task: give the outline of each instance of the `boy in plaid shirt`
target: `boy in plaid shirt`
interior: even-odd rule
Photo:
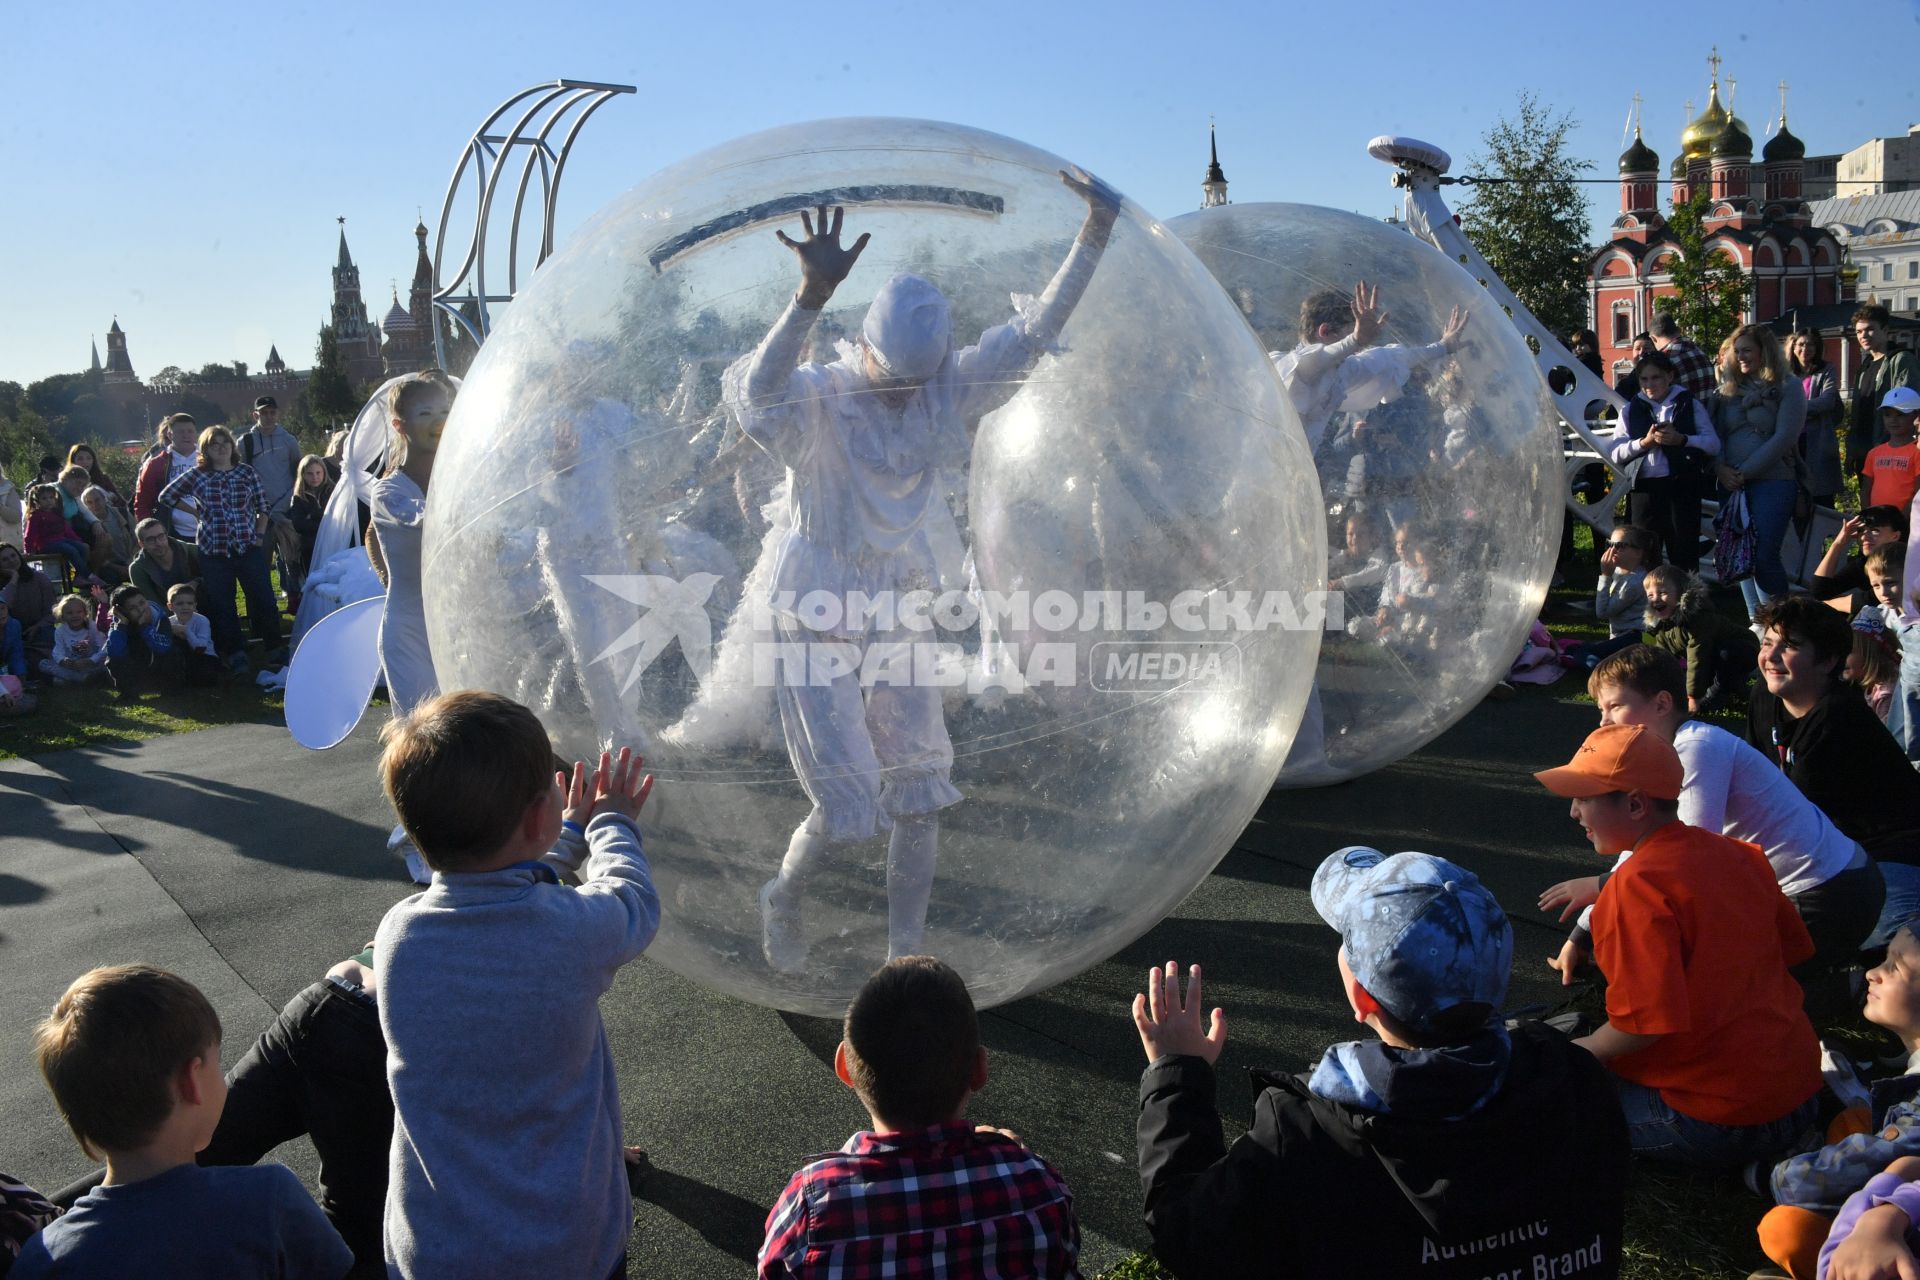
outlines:
[[[867,1277],[1078,1277],[1079,1228],[1070,1192],[1057,1172],[1010,1133],[965,1123],[966,1105],[987,1081],[987,1062],[971,998],[956,972],[935,958],[915,956],[892,960],[870,979],[848,1009],[835,1070],[866,1106],[874,1127],[854,1135],[838,1153],[812,1159],[794,1175],[769,1214],[757,1274],[764,1280],[862,1280]]]

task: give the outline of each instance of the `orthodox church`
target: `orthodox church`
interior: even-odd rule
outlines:
[[[1707,192],[1705,227],[1708,245],[1729,255],[1748,280],[1745,314],[1749,323],[1773,323],[1783,333],[1796,328],[1838,333],[1852,309],[1852,286],[1838,241],[1828,230],[1814,225],[1804,193],[1806,146],[1788,129],[1783,84],[1778,125],[1756,159],[1753,132],[1722,102],[1715,54],[1706,108],[1686,126],[1667,174],[1671,202],[1679,205]],[[1619,157],[1620,209],[1607,240],[1590,258],[1590,311],[1603,359],[1616,374],[1625,372],[1633,336],[1646,330],[1663,297],[1677,293],[1669,270],[1680,250],[1660,210],[1661,165],[1659,155],[1646,143],[1636,122],[1632,145]],[[1837,347],[1828,358],[1842,362]]]

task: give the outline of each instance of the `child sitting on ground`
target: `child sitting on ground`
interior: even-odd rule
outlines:
[[[112,620],[106,635],[107,671],[117,697],[126,698],[159,684],[161,663],[173,657],[174,643],[163,622],[163,615],[132,585],[124,585],[115,590],[110,598]]]
[[[211,624],[206,617],[197,613],[197,591],[191,582],[175,583],[168,589],[166,601],[170,615],[167,620],[167,627],[175,643],[180,644],[187,654],[217,657],[212,638]]]
[[[1600,573],[1595,589],[1594,618],[1608,626],[1608,640],[1570,645],[1562,653],[1562,665],[1574,670],[1590,670],[1611,654],[1639,642],[1647,600],[1644,584],[1648,571],[1659,566],[1658,538],[1649,530],[1628,523],[1612,529],[1600,558]]]
[[[1635,1151],[1657,1160],[1704,1168],[1732,1168],[1785,1153],[1815,1119],[1821,1082],[1819,1045],[1789,968],[1813,956],[1813,941],[1758,847],[1681,823],[1677,814],[1684,776],[1680,756],[1655,728],[1605,724],[1588,736],[1569,764],[1534,775],[1553,794],[1566,797],[1597,855],[1631,854],[1600,890],[1592,919],[1594,958],[1606,979],[1606,1022],[1578,1041],[1613,1071]]]
[[[67,594],[57,602],[53,613],[58,624],[54,629],[52,656],[41,662],[41,671],[58,683],[79,684],[104,676],[107,654],[104,636],[94,627],[91,609],[84,598],[77,594]]]
[[[1852,623],[1853,649],[1843,669],[1844,679],[1860,688],[1869,705],[1882,722],[1886,722],[1899,681],[1901,654],[1888,627],[1875,610],[1862,609]]]
[[[931,956],[892,959],[867,981],[848,1009],[835,1059],[836,1075],[853,1090],[868,1113],[873,1128],[855,1134],[838,1153],[812,1159],[794,1174],[769,1213],[757,1271],[762,1280],[889,1273],[902,1260],[911,1259],[917,1275],[1078,1277],[1079,1228],[1071,1194],[1058,1172],[1011,1133],[966,1123],[966,1108],[988,1079],[987,1053],[980,1043],[975,1008],[960,976]]]
[[[1384,1276],[1445,1280],[1503,1275],[1612,1276],[1618,1273],[1630,1158],[1620,1109],[1607,1074],[1590,1056],[1539,1022],[1507,1028],[1501,1016],[1511,970],[1513,929],[1495,899],[1469,871],[1417,851],[1390,856],[1356,845],[1330,855],[1312,877],[1312,905],[1342,939],[1335,963],[1355,1020],[1379,1038],[1332,1045],[1309,1075],[1255,1072],[1254,1127],[1230,1147],[1225,1143],[1215,1097],[1215,1067],[1227,1035],[1222,1010],[1204,1022],[1200,967],[1194,965],[1183,1003],[1176,964],[1149,971],[1147,995],[1134,997],[1133,1020],[1150,1064],[1141,1078],[1137,1142],[1148,1224],[1161,1263],[1179,1277]]]
[[[1826,551],[1810,579],[1810,592],[1816,597],[1829,600],[1847,596],[1856,608],[1871,593],[1864,562],[1873,551],[1890,542],[1905,542],[1908,535],[1908,514],[1906,510],[1887,506],[1870,507],[1844,521],[1837,535]]]
[[[604,1277],[623,1274],[630,1209],[616,1077],[597,1002],[622,966],[641,955],[659,927],[659,904],[635,824],[653,784],[629,749],[602,757],[592,777],[577,763],[570,781],[554,773],[548,732],[527,708],[496,695],[468,690],[429,699],[385,729],[380,767],[387,797],[433,874],[431,886],[389,909],[375,936],[380,968],[379,1011],[395,1117],[384,1232],[389,1270],[401,1277],[487,1275]],[[539,956],[540,981],[526,980],[528,956]],[[562,871],[581,877],[578,889],[560,884]]]
[[[1644,583],[1648,601],[1643,620],[1643,642],[1671,652],[1686,665],[1687,708],[1694,715],[1719,710],[1747,688],[1757,668],[1758,642],[1750,628],[1716,611],[1707,589],[1698,577],[1670,564],[1648,571]]]
[[[156,608],[137,588],[129,585],[116,589],[111,598],[114,621],[106,636],[107,669],[117,695],[124,698],[156,688],[170,689],[215,683],[222,668],[213,650],[205,619],[195,615],[204,647],[195,651],[184,637],[190,630]],[[190,592],[185,606],[191,610]]]
[[[1434,580],[1429,566],[1430,538],[1424,528],[1409,521],[1394,531],[1395,560],[1384,573],[1373,619],[1374,631],[1380,642],[1402,652],[1430,649],[1437,638],[1432,624],[1439,586]]]
[[[1602,661],[1587,684],[1605,725],[1647,727],[1672,744],[1684,771],[1677,816],[1686,824],[1758,846],[1772,868],[1781,891],[1793,902],[1814,944],[1814,954],[1794,972],[1801,982],[1855,964],[1862,944],[1876,926],[1886,895],[1882,871],[1855,840],[1842,833],[1775,765],[1741,737],[1721,727],[1688,718],[1684,710],[1684,675],[1673,655],[1644,645],[1631,647]],[[1591,953],[1591,910],[1609,874],[1564,881],[1549,888],[1538,901],[1543,911],[1561,908],[1561,920],[1584,908],[1581,921],[1554,964],[1566,985]],[[1850,1003],[1835,990],[1833,1004]]]
[[[71,562],[78,576],[84,577],[91,573],[87,545],[64,514],[61,492],[58,486],[42,484],[30,487],[28,494],[29,513],[24,530],[24,546],[28,553],[60,553]]]
[[[25,1245],[9,1280],[59,1276],[179,1275],[340,1280],[352,1264],[352,1255],[293,1173],[281,1165],[238,1168],[199,1168],[194,1155],[210,1141],[227,1097],[220,1064],[221,1024],[213,1008],[192,983],[145,965],[94,968],[72,984],[34,1035],[39,1068],[65,1120],[85,1153],[107,1161],[106,1179]]]
[[[1895,1158],[1920,1156],[1920,944],[1910,926],[1902,926],[1891,939],[1884,962],[1867,973],[1864,1019],[1894,1033],[1908,1053],[1905,1075],[1871,1083],[1871,1110],[1844,1111],[1827,1129],[1827,1146],[1754,1170],[1749,1179],[1776,1203],[1757,1226],[1762,1250],[1797,1280],[1814,1280],[1817,1257],[1841,1206]]]
[[[1356,509],[1347,512],[1343,525],[1343,546],[1330,552],[1328,564],[1329,590],[1343,593],[1344,616],[1350,628],[1359,627],[1367,615],[1366,601],[1373,598],[1386,573],[1386,563],[1379,551],[1379,531],[1375,521],[1364,512]]]

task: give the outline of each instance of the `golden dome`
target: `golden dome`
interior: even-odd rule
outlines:
[[[1681,139],[1683,156],[1690,160],[1711,158],[1715,144],[1731,124],[1736,124],[1751,137],[1751,131],[1719,102],[1717,77],[1711,82],[1709,100],[1705,109],[1686,127]]]

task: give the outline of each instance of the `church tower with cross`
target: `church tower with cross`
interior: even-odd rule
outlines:
[[[1668,174],[1673,205],[1705,197],[1704,224],[1709,249],[1733,260],[1747,282],[1743,311],[1749,323],[1774,323],[1784,333],[1802,324],[1822,329],[1849,303],[1838,241],[1830,232],[1814,226],[1804,197],[1806,146],[1786,128],[1786,84],[1781,82],[1779,117],[1756,162],[1754,135],[1734,111],[1737,83],[1723,74],[1717,48],[1708,59],[1709,87],[1705,108],[1696,116],[1688,103],[1686,124]],[[1659,155],[1643,136],[1640,95],[1636,94],[1630,119],[1633,140],[1619,158],[1620,208],[1607,240],[1590,258],[1591,326],[1599,336],[1602,356],[1617,377],[1627,370],[1633,336],[1647,330],[1663,299],[1678,292],[1671,273],[1680,248],[1660,208],[1661,165]],[[1717,341],[1717,335],[1688,335],[1702,341]]]
[[[1209,132],[1210,142],[1210,159],[1202,185],[1203,199],[1201,208],[1209,208],[1223,206],[1229,203],[1227,193],[1227,181],[1218,159],[1216,130],[1213,122],[1210,118]]]

